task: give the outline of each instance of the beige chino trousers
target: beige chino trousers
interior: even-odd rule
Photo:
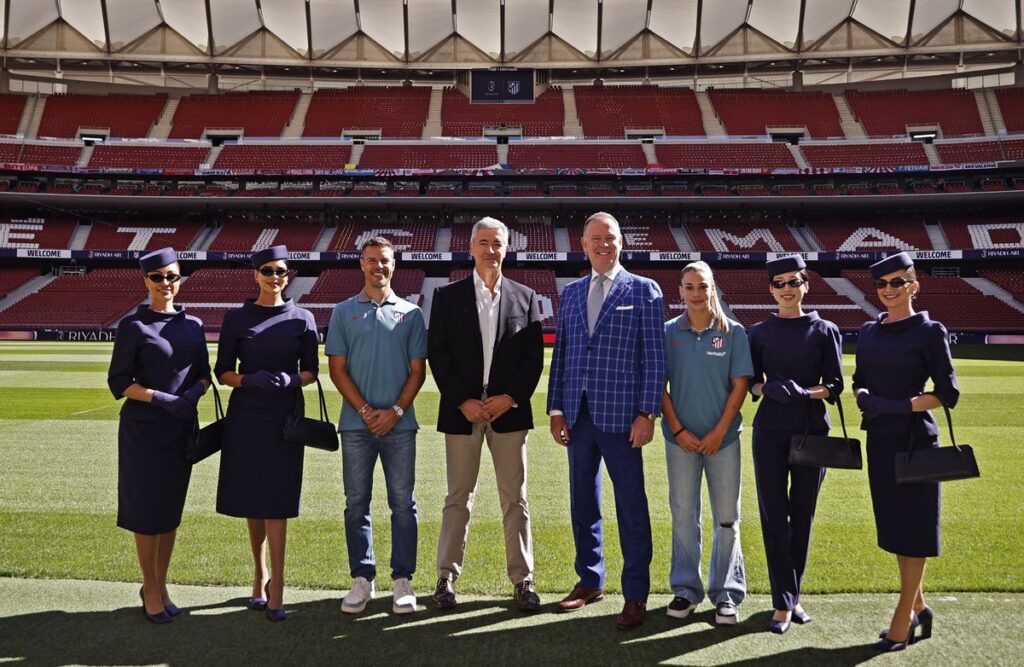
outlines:
[[[527,478],[526,446],[528,430],[497,434],[489,424],[475,424],[471,435],[445,435],[448,494],[444,506],[438,546],[437,577],[457,580],[463,567],[471,514],[475,500],[483,443],[485,438],[492,457],[502,513],[508,576],[514,585],[533,577],[533,548],[526,488]]]

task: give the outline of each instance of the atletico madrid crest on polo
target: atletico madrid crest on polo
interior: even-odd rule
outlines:
[[[723,348],[725,344],[725,339],[721,336],[715,336],[712,341],[712,347],[717,350]]]

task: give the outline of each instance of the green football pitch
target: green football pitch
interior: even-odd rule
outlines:
[[[33,593],[32,580],[66,580],[67,590],[79,590],[81,581],[135,582],[139,576],[130,534],[115,527],[117,408],[104,383],[111,345],[83,343],[5,343],[0,346],[0,574],[0,615],[10,621],[20,608],[36,610],[49,593]],[[983,478],[948,484],[943,487],[943,556],[929,562],[925,590],[949,597],[972,592],[979,608],[1000,593],[1020,611],[1024,589],[1024,496],[1020,453],[1024,438],[1024,354],[1020,348],[956,348],[956,364],[962,395],[954,414],[958,441],[975,446]],[[877,548],[865,471],[829,471],[821,492],[804,592],[829,596],[830,603],[857,610],[857,593],[895,593],[897,582],[894,559]],[[342,518],[341,454],[307,450],[300,517],[289,524],[287,585],[312,591],[339,591],[349,586]],[[214,512],[218,460],[216,456],[195,467],[171,573],[175,585],[246,587],[252,577],[244,522]],[[535,544],[537,585],[546,602],[574,585],[566,454],[547,434],[544,412],[546,376],[533,400],[539,427],[529,440],[529,497]],[[435,429],[438,391],[429,377],[415,404],[422,428],[418,440],[416,495],[420,520],[417,591],[424,596],[433,583],[437,533],[446,489],[443,440]],[[459,593],[481,601],[507,598],[511,587],[506,578],[500,514],[489,456],[485,454]],[[655,593],[667,594],[671,531],[663,443],[660,436],[643,451],[654,539],[652,582]],[[752,472],[749,429],[743,435],[742,541],[750,592],[766,609],[768,587]],[[621,563],[610,482],[606,479],[604,511],[609,592],[617,592]],[[386,575],[390,540],[382,474],[378,468],[374,497],[375,549]],[[341,399],[329,384],[328,407],[336,415]],[[892,595],[879,595],[873,604],[880,610],[891,609]],[[212,420],[212,401],[208,396],[201,407],[201,421]],[[866,622],[884,625],[888,611],[870,614]],[[464,630],[469,633],[482,624],[469,612]],[[853,370],[853,356],[844,357],[847,382]],[[560,623],[544,630],[557,643]],[[755,405],[743,408],[744,423],[749,425]],[[316,594],[307,593],[311,613],[317,609]],[[858,412],[847,394],[847,415]],[[392,629],[378,617],[376,630]],[[853,419],[852,435],[864,438]],[[710,549],[710,535],[705,536],[705,559]],[[611,620],[602,620],[602,630],[611,630]],[[808,649],[807,658],[827,658]]]

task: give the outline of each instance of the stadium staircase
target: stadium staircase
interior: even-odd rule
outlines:
[[[28,131],[32,121],[35,116],[34,111],[36,106],[43,98],[37,95],[34,95],[27,98],[16,132],[17,134],[28,138]]]
[[[570,86],[564,86],[562,90],[563,96],[564,121],[563,126],[563,134],[570,137],[583,138],[584,134],[577,112],[574,89]]]
[[[173,118],[179,103],[179,98],[173,97],[169,97],[163,110],[157,121],[150,130],[148,137],[155,139],[167,139],[171,130]]]
[[[867,136],[863,128],[852,112],[843,94],[833,93],[833,99],[838,110],[841,123],[846,138],[851,139],[863,139]]]
[[[46,96],[37,95],[32,97],[26,105],[25,111],[22,120],[24,124],[27,116],[28,122],[23,132],[26,139],[37,139],[39,127],[41,123],[47,100]],[[19,126],[19,133],[22,132]]]
[[[797,243],[803,252],[813,252],[822,250],[824,249],[807,226],[790,226],[789,229]]]
[[[995,125],[989,107],[988,101],[983,91],[975,90],[974,95],[985,136],[995,136],[996,132]]]
[[[449,252],[451,248],[452,234],[451,227],[440,227],[437,231],[435,242],[434,251],[439,252]]]
[[[696,249],[684,227],[676,227],[670,227],[670,231],[677,245],[682,252],[696,252]]]
[[[92,229],[92,225],[79,222],[75,228],[68,246],[69,250],[81,250],[85,249],[89,235]]]
[[[830,278],[825,277],[824,279],[832,288],[837,293],[848,298],[873,317],[876,317],[879,312],[878,307],[870,302],[866,295],[857,288],[851,281],[844,277]]]
[[[809,168],[809,165],[798,145],[791,144],[787,143],[786,145],[798,166],[803,169]]]
[[[934,145],[930,143],[922,143],[923,149],[928,159],[930,165],[934,166],[942,164],[942,161]]]
[[[4,298],[0,299],[0,311],[5,310],[12,306],[26,297],[37,292],[54,280],[57,276],[49,275],[45,275],[35,277],[8,293]]]
[[[942,228],[940,224],[928,224],[926,221],[925,225],[925,229],[934,249],[937,250],[949,250],[950,246]]]
[[[426,277],[421,288],[422,302],[421,308],[426,322],[429,322],[433,296],[436,288],[449,284],[449,280],[447,277],[435,278]]]
[[[303,135],[306,115],[312,98],[312,93],[308,92],[302,92],[282,135],[286,139],[300,139]]]
[[[1007,131],[1005,121],[1002,114],[995,91],[991,89],[985,89],[983,94],[987,104],[987,109],[991,121],[997,135],[1004,135]]]
[[[706,92],[695,92],[696,99],[701,112],[702,121],[707,137],[723,137],[728,135],[725,129],[718,117],[715,111],[709,96]]]
[[[653,143],[642,143],[641,146],[646,159],[648,165],[657,164],[658,162]]]
[[[197,236],[192,249],[196,251],[206,251],[214,241],[223,227],[205,227]]]
[[[962,279],[983,294],[989,296],[993,296],[1019,312],[1024,313],[1024,303],[1018,302],[1010,292],[986,278],[980,277],[975,277]]]
[[[213,146],[210,151],[203,166],[208,168],[212,168],[212,166],[216,163],[217,159],[224,148],[224,144],[217,146]]]
[[[76,163],[75,167],[87,167],[91,158],[95,147],[94,143],[93,145],[85,145],[82,150]]]
[[[349,159],[349,162],[352,164],[358,165],[362,157],[362,154],[365,148],[365,144],[355,143],[352,147]]]
[[[566,227],[553,227],[552,231],[554,239],[555,247],[555,252],[572,252],[572,246]],[[561,293],[561,286],[559,289],[559,293]]]
[[[509,144],[497,144],[496,146],[497,160],[499,164],[508,164]]]
[[[442,108],[444,91],[443,87],[438,86],[433,88],[432,86],[426,121],[422,133],[422,139],[428,139],[443,136],[442,113]]]
[[[298,276],[294,277],[289,281],[287,291],[288,295],[296,302],[301,304],[302,298],[311,291],[320,276]]]
[[[337,227],[325,225],[322,229],[318,238],[313,247],[313,251],[318,252],[324,252],[329,251],[331,241],[333,240]]]

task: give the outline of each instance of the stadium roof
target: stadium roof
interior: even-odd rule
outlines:
[[[1003,64],[1015,62],[1021,43],[1021,0],[0,0],[0,53],[8,70],[27,63],[68,61],[178,64],[187,63],[439,70],[502,65],[560,69],[702,64],[798,63],[859,57],[895,58],[955,56],[962,66],[965,54],[983,53]]]

